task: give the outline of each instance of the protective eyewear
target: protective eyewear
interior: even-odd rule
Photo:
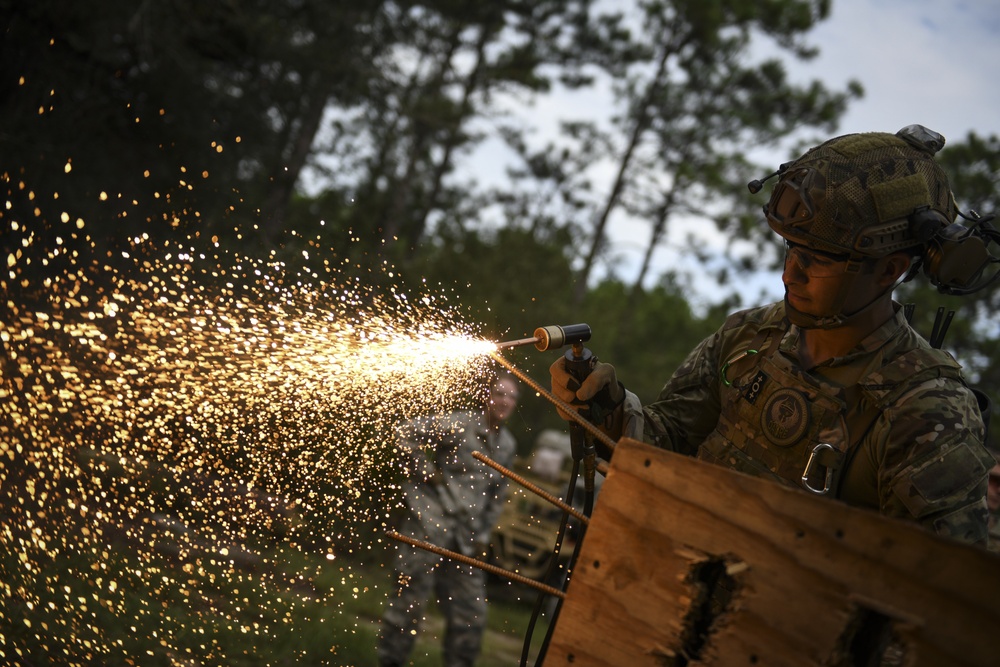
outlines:
[[[847,254],[834,254],[810,248],[785,240],[785,261],[786,265],[790,260],[795,262],[807,275],[814,277],[830,277],[844,273],[846,269],[846,262],[851,257]]]

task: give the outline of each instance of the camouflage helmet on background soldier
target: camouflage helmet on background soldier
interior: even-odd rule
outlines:
[[[933,156],[945,143],[944,137],[920,125],[909,125],[895,134],[873,132],[845,135],[828,140],[779,170],[780,179],[764,209],[769,226],[787,241],[821,251],[859,259],[881,257],[897,251],[908,250],[915,254],[924,247],[933,235],[956,219],[957,210],[947,177]]]

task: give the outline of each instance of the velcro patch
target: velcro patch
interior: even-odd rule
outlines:
[[[788,447],[798,442],[805,433],[809,425],[810,416],[805,395],[795,389],[783,388],[772,393],[765,404],[761,414],[761,427],[768,441],[780,447]]]
[[[755,375],[753,379],[744,386],[744,398],[750,405],[754,404],[759,396],[766,382],[769,378],[767,374],[761,370]]]
[[[924,176],[918,174],[914,174],[904,177],[873,185],[870,188],[880,223],[906,217],[919,207],[927,204],[931,199]]]
[[[951,497],[964,497],[973,483],[984,478],[988,471],[981,460],[965,442],[916,469],[910,479],[913,489],[918,492],[927,503],[933,503]]]

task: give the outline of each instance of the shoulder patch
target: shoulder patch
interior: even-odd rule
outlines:
[[[969,490],[970,483],[974,484],[985,478],[988,470],[980,459],[967,444],[963,443],[957,447],[953,447],[940,456],[935,457],[914,471],[910,479],[914,490],[922,496],[924,500],[930,503],[952,497],[963,497]]]

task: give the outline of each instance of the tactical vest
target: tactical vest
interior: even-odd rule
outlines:
[[[865,507],[878,508],[878,471],[872,468],[867,457],[854,457],[860,444],[886,406],[891,405],[903,392],[929,379],[945,376],[961,380],[960,366],[948,356],[916,347],[865,377],[829,379],[806,373],[778,351],[779,343],[787,329],[787,321],[762,329],[745,352],[738,353],[721,368],[726,385],[722,390],[720,416],[716,428],[701,445],[697,457],[714,463]]]

